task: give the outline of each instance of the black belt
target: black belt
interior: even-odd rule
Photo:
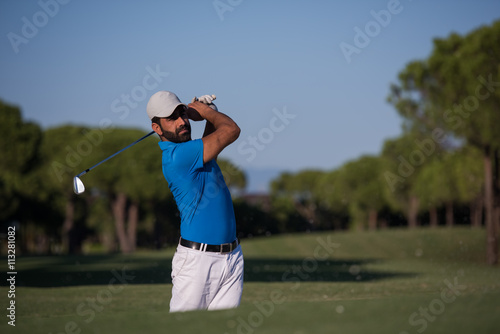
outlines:
[[[227,243],[218,245],[214,245],[202,243],[195,242],[180,238],[179,244],[185,247],[197,250],[208,252],[225,253],[229,253],[233,251],[238,245],[239,244],[237,239],[231,243]]]

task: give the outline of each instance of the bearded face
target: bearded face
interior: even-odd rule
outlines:
[[[184,106],[180,106],[175,109],[171,116],[165,118],[161,118],[157,119],[154,123],[158,127],[153,126],[153,128],[159,135],[162,140],[170,141],[176,143],[180,143],[192,140],[191,139],[191,128],[188,116],[187,115],[186,109]]]
[[[191,139],[191,128],[189,122],[187,124],[181,125],[173,131],[166,130],[161,124],[160,127],[162,131],[162,136],[167,140],[176,143],[180,143],[188,141],[192,140]]]

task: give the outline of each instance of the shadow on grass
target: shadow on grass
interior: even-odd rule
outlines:
[[[38,260],[34,257],[17,263],[16,285],[30,287],[57,287],[113,284],[113,282],[120,283],[120,277],[128,284],[166,284],[171,283],[171,258],[143,257],[128,257],[120,255],[104,255],[100,256],[79,256],[43,257]],[[245,282],[366,282],[394,278],[413,277],[417,274],[369,270],[363,267],[369,263],[381,262],[377,260],[353,260],[331,259],[322,261],[311,259],[264,259],[250,258],[245,260]]]

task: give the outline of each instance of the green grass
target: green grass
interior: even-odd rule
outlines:
[[[485,231],[466,228],[447,229],[389,230],[374,232],[326,233],[278,236],[260,239],[244,240],[242,245],[245,256],[245,283],[242,303],[239,309],[209,312],[203,311],[168,314],[171,287],[170,272],[173,249],[159,252],[140,252],[131,256],[115,255],[64,257],[21,257],[17,259],[16,328],[6,325],[6,287],[0,289],[4,312],[0,326],[1,333],[231,333],[424,333],[497,333],[500,326],[500,268],[485,265]],[[114,279],[122,272],[128,276],[123,284]],[[455,286],[454,292],[448,288],[450,284]]]

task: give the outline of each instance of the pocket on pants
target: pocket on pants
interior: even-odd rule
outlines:
[[[185,250],[181,250],[177,249],[174,255],[172,262],[172,271],[171,275],[172,279],[179,274],[185,265],[189,256],[189,252]]]

